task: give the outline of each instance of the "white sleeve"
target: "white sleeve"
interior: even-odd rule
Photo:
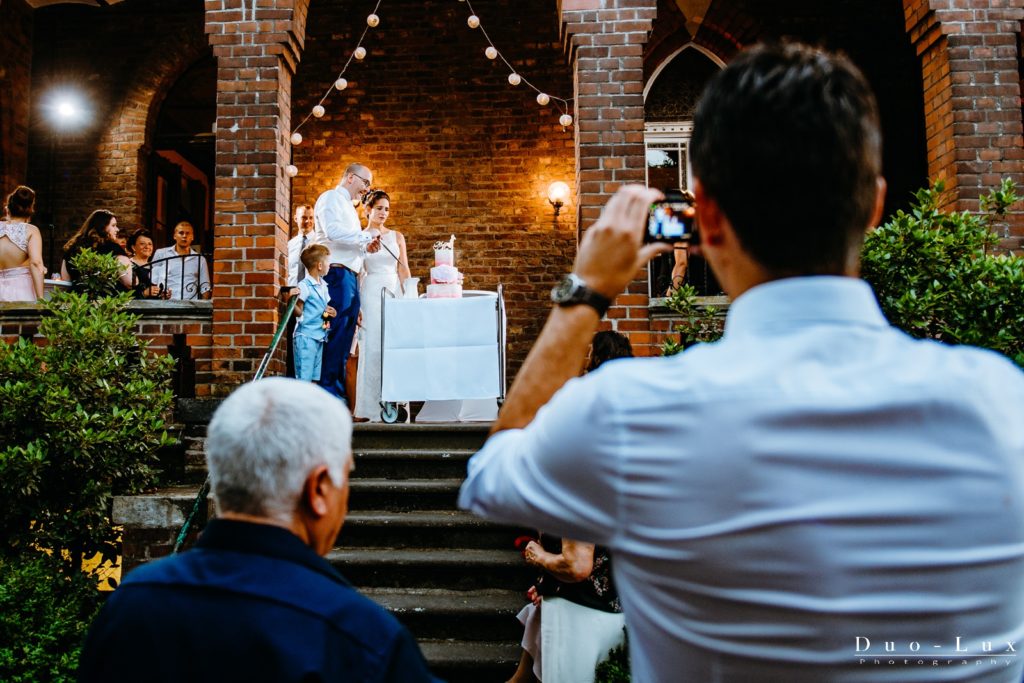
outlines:
[[[530,526],[571,538],[614,546],[613,538],[619,531],[620,472],[619,433],[607,416],[612,409],[602,398],[605,392],[595,376],[571,380],[538,413],[533,422],[524,429],[496,433],[469,462],[467,478],[460,491],[459,506],[494,521]]]
[[[152,284],[158,287],[162,285],[166,286],[166,280],[168,261],[157,262],[164,258],[163,249],[155,251],[150,261],[150,271]]]
[[[301,235],[300,241],[296,243],[294,238],[288,242],[287,259],[287,274],[286,285],[294,288],[297,284],[298,267],[299,263],[298,253],[298,245],[301,245]]]
[[[350,244],[365,245],[373,238],[363,232],[354,209],[341,205],[345,200],[343,195],[333,191],[330,196],[322,197],[318,201],[314,210],[314,217],[315,223],[329,240]]]

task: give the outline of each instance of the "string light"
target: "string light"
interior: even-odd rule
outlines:
[[[572,100],[549,95],[538,88],[516,71],[510,62],[505,58],[494,44],[473,8],[470,0],[458,0],[465,3],[469,13],[466,24],[472,29],[480,29],[488,44],[484,52],[487,59],[492,60],[500,59],[509,70],[508,83],[514,87],[524,83],[535,92],[538,105],[546,106],[554,100],[562,113],[559,118],[559,124],[564,128],[573,125],[574,119],[570,112]],[[366,25],[355,48],[342,68],[336,79],[312,109],[294,129],[289,137],[293,146],[302,144],[303,137],[298,131],[312,118],[321,119],[326,113],[324,103],[333,91],[343,92],[348,86],[348,81],[344,76],[353,59],[362,62],[367,56],[367,49],[362,45],[369,30],[378,27],[381,20],[377,13],[383,0],[378,0],[373,10],[366,18]],[[297,176],[299,171],[295,165],[289,163],[284,169],[287,176],[293,178]]]
[[[511,64],[500,52],[494,44],[472,6],[470,0],[458,0],[465,3],[470,14],[467,20],[467,25],[472,29],[479,28],[487,41],[488,46],[485,50],[486,57],[491,60],[500,58],[510,72],[507,78],[510,85],[514,87],[524,83],[536,93],[536,100],[539,106],[547,106],[553,100],[557,102],[562,113],[558,122],[564,127],[572,126],[574,119],[570,112],[572,100],[552,96],[541,90],[519,74]]]

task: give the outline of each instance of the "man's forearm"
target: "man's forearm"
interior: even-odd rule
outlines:
[[[559,307],[553,310],[538,339],[519,372],[491,432],[524,427],[531,422],[537,412],[568,380],[578,376],[583,366],[587,350],[600,319],[596,311],[588,305],[579,305],[567,308]]]

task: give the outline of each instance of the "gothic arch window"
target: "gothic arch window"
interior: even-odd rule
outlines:
[[[689,156],[689,144],[693,126],[693,115],[704,86],[725,64],[717,57],[694,43],[688,43],[667,59],[654,71],[645,89],[645,130],[646,182],[648,186],[663,190],[670,188],[688,189],[692,181]],[[678,248],[676,254],[665,254],[652,261],[649,268],[649,292],[652,299],[664,297],[673,285],[685,282],[695,287],[701,296],[719,296],[722,290],[702,258],[684,255]]]

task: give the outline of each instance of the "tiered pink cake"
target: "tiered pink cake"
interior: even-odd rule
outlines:
[[[453,234],[448,242],[436,242],[434,246],[435,264],[430,271],[430,283],[426,289],[426,298],[461,298],[463,276],[454,265],[454,244],[455,238]]]

